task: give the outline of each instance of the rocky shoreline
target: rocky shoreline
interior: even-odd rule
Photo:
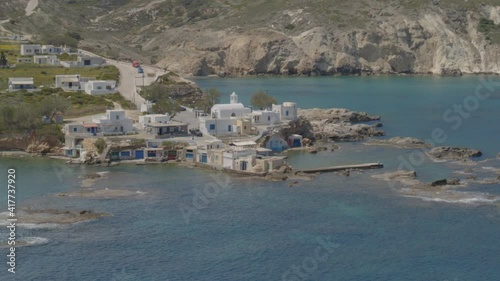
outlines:
[[[304,137],[309,137],[315,140],[346,142],[360,141],[375,136],[384,136],[385,132],[378,129],[382,126],[380,122],[373,124],[366,124],[368,123],[382,120],[380,116],[371,116],[364,112],[357,112],[344,109],[322,109],[315,108],[311,109],[298,109],[299,119],[291,123],[291,127],[296,127],[294,133],[302,133]]]

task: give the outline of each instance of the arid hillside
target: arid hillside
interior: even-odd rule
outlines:
[[[38,40],[50,42],[69,42],[111,57],[137,59],[164,67],[184,75],[205,75],[290,74],[313,75],[403,73],[428,73],[450,75],[465,73],[500,73],[500,2],[496,0],[473,1],[449,0],[369,0],[351,1],[329,0],[316,1],[282,0],[155,0],[40,0],[32,15],[27,16],[25,10],[28,0],[4,0],[7,9],[0,13],[4,28],[18,32],[35,34]]]

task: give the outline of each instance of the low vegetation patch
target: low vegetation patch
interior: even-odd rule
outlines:
[[[493,20],[485,19],[487,18],[482,18],[479,22],[477,30],[482,33],[486,36],[486,39],[493,43],[495,43],[500,44],[500,24],[496,25]]]
[[[116,94],[111,94],[103,96],[105,98],[120,104],[123,109],[131,110],[135,110],[137,109],[136,105],[132,102],[126,99],[119,93],[114,93]]]

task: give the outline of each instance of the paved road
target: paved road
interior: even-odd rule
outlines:
[[[135,103],[139,109],[144,100],[138,93],[138,87],[145,85],[149,85],[155,81],[157,77],[167,73],[162,69],[147,65],[142,65],[144,72],[144,79],[142,74],[139,74],[137,69],[132,66],[131,62],[125,62],[108,59],[103,57],[107,63],[116,67],[117,67],[120,72],[120,82],[117,88],[121,95],[127,99]],[[80,50],[80,52],[87,55],[98,56],[98,55],[92,53],[84,50]]]

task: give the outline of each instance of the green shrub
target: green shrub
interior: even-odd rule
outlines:
[[[295,27],[295,25],[291,23],[290,23],[286,25],[285,28],[285,29],[289,30],[293,30]]]
[[[102,154],[107,145],[105,140],[101,138],[99,138],[94,144],[97,149],[98,153],[101,154]]]

